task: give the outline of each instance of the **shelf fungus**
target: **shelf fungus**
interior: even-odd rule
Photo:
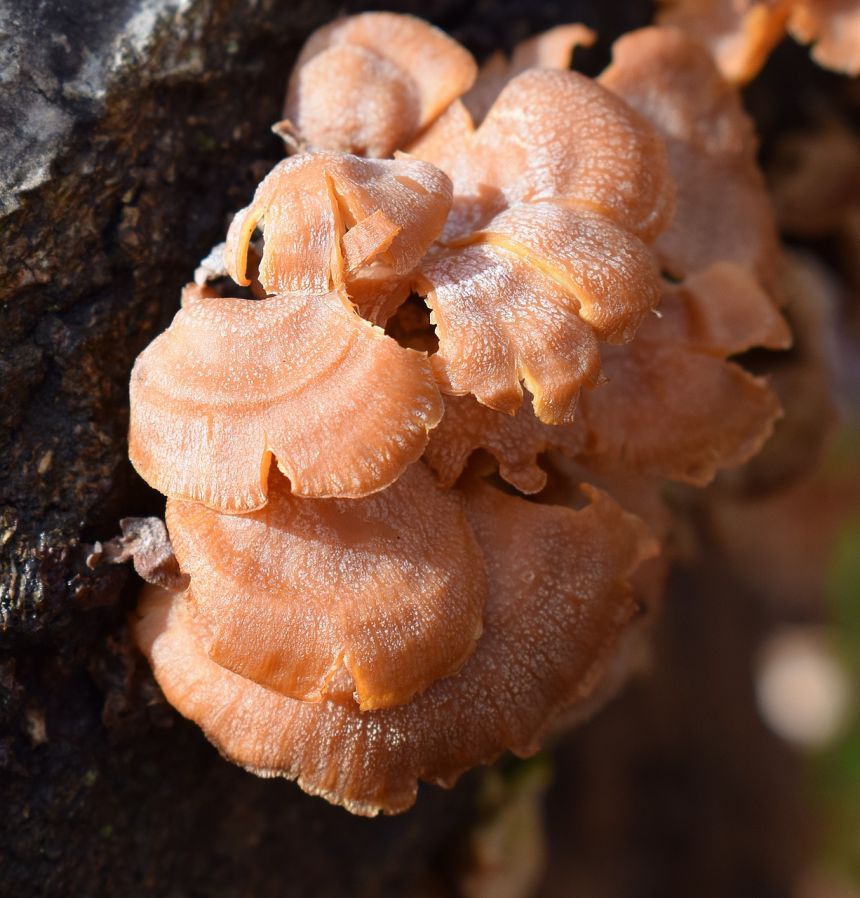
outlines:
[[[471,653],[480,634],[487,587],[483,559],[467,522],[459,494],[441,489],[425,466],[417,463],[388,489],[363,499],[304,499],[294,496],[283,478],[273,473],[267,507],[247,515],[224,515],[193,502],[170,500],[166,517],[180,567],[192,577],[187,597],[208,635],[206,649],[212,660],[246,678],[291,697],[309,702],[333,697],[358,702],[363,711],[406,702],[437,679],[454,673]]]
[[[190,298],[169,327],[138,358],[131,376],[130,458],[143,479],[168,496],[196,501],[226,512],[247,512],[265,505],[269,465],[273,454],[297,496],[363,496],[390,485],[421,454],[442,412],[442,402],[424,355],[402,347],[358,316],[342,290],[320,295],[290,294],[257,301],[199,296]]]
[[[397,813],[413,805],[419,779],[449,786],[469,767],[490,762],[507,749],[526,756],[537,750],[542,735],[558,714],[588,699],[635,609],[628,580],[638,564],[657,550],[642,523],[596,489],[588,493],[591,503],[579,511],[530,503],[481,484],[464,490],[466,516],[486,564],[489,588],[482,635],[473,654],[457,674],[436,681],[418,696],[395,708],[362,712],[354,702],[298,702],[218,665],[207,652],[207,618],[195,613],[185,595],[152,588],[141,602],[135,633],[168,700],[201,728],[227,758],[263,776],[287,776],[304,788],[358,814]]]
[[[480,76],[470,54],[438,30],[407,15],[368,13],[339,20],[310,36],[290,80],[282,130],[293,154],[273,169],[194,276],[172,325],[138,357],[131,378],[130,458],[145,480],[168,496],[166,519],[179,578],[145,591],[133,628],[169,703],[198,724],[226,758],[262,776],[280,776],[357,814],[400,813],[414,802],[419,781],[449,786],[465,771],[509,751],[528,756],[547,732],[588,715],[619,687],[644,636],[645,609],[657,609],[670,555],[657,556],[671,529],[661,495],[664,478],[700,484],[757,452],[781,412],[768,383],[742,369],[734,357],[752,347],[783,348],[790,338],[778,306],[778,245],[749,122],[703,47],[672,29],[645,29],[617,43],[613,64],[598,82],[566,69],[574,46],[593,39],[583,26],[562,26],[489,63]],[[254,298],[225,297],[227,274]]]

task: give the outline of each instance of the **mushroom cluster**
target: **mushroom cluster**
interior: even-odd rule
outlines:
[[[658,497],[660,477],[700,484],[757,452],[780,411],[768,384],[727,359],[752,346],[785,347],[789,336],[775,297],[776,237],[755,163],[750,124],[703,48],[671,29],[646,29],[620,41],[612,67],[596,82],[568,69],[573,47],[592,38],[582,26],[565,26],[527,42],[509,62],[495,56],[480,73],[469,53],[437,29],[407,15],[367,13],[333,22],[310,37],[290,79],[281,133],[292,153],[272,170],[230,225],[219,266],[254,298],[222,298],[203,275],[186,289],[175,321],[138,358],[131,379],[130,458],[144,479],[167,496],[167,528],[188,588],[147,587],[138,609],[135,633],[169,702],[199,725],[225,756],[261,776],[289,776],[305,790],[360,814],[403,811],[414,802],[419,779],[449,786],[464,771],[508,751],[534,753],[547,730],[592,708],[621,677],[623,652],[657,581],[643,576],[667,528]],[[720,204],[721,194],[750,212],[741,224]]]

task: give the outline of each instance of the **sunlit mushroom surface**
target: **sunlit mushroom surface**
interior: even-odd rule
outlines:
[[[204,648],[211,635],[184,595],[151,589],[140,605],[136,634],[170,703],[201,726],[210,740],[230,759],[261,775],[290,777],[304,789],[359,814],[397,813],[414,803],[418,779],[449,786],[469,767],[492,761],[506,748],[525,756],[537,750],[543,732],[558,713],[589,697],[635,609],[628,579],[642,560],[653,554],[657,546],[642,524],[599,491],[589,490],[590,503],[580,511],[530,503],[477,483],[465,491],[467,518],[483,554],[490,583],[482,638],[460,673],[437,681],[409,703],[387,710],[361,712],[355,703],[295,701],[216,665]]]

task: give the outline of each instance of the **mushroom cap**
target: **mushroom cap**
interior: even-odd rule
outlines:
[[[247,286],[246,265],[249,242],[256,227],[262,223],[265,243],[258,278],[268,293],[304,292],[321,293],[347,285],[361,274],[381,279],[400,278],[410,272],[442,229],[451,203],[451,185],[446,175],[432,165],[406,157],[395,160],[369,160],[332,152],[296,155],[278,164],[260,184],[250,205],[237,213],[230,227],[224,252],[228,271],[238,284]]]
[[[751,120],[744,111],[738,92],[725,82],[704,47],[675,28],[645,28],[620,38],[613,47],[613,62],[599,80],[644,115],[665,138],[672,174],[677,184],[677,209],[672,223],[654,242],[661,266],[679,280],[721,261],[733,262],[750,270],[771,291],[777,282],[778,238],[771,205],[756,160],[757,145]]]
[[[193,719],[226,757],[263,776],[289,776],[304,789],[358,814],[395,813],[407,809],[415,801],[418,779],[449,786],[469,767],[491,761],[507,748],[523,756],[537,750],[542,735],[557,713],[589,697],[634,609],[627,580],[640,562],[657,550],[645,527],[598,490],[589,490],[590,504],[580,511],[536,505],[479,484],[466,493],[468,519],[485,556],[490,585],[482,636],[476,649],[458,674],[437,681],[405,706],[362,713],[355,704],[297,702],[219,667],[205,652],[205,634],[184,596],[150,589],[140,603],[136,635],[168,700],[184,715]]]
[[[358,316],[342,291],[321,295],[294,294],[255,301],[190,297],[171,325],[136,360],[131,379],[130,459],[145,481],[170,497],[194,500],[227,513],[248,512],[266,503],[267,476],[272,454],[297,495],[359,497],[387,487],[422,453],[430,431],[442,416],[442,402],[425,355],[403,348]]]
[[[413,16],[383,12],[369,12],[340,19],[314,32],[302,49],[290,79],[284,112],[304,141],[314,148],[336,150],[374,157],[386,157],[402,147],[433,120],[456,98],[470,88],[478,70],[470,53],[437,28]]]
[[[193,502],[170,500],[166,517],[181,569],[191,576],[189,599],[206,632],[206,650],[213,661],[246,678],[298,700],[311,701],[334,697],[353,703],[353,693],[362,710],[402,704],[435,680],[456,672],[472,651],[479,635],[487,586],[483,558],[465,518],[461,496],[441,489],[425,466],[416,463],[388,489],[362,499],[306,499],[293,496],[285,479],[273,473],[266,508],[244,515],[224,515]]]
[[[481,126],[475,130],[463,105],[455,103],[409,151],[446,169],[454,183],[454,202],[437,251],[429,253],[419,269],[416,284],[434,313],[440,347],[432,362],[445,391],[458,395],[469,392],[489,407],[513,413],[522,404],[521,380],[533,395],[537,416],[550,424],[571,421],[580,386],[597,378],[596,339],[628,340],[660,298],[658,269],[645,243],[667,224],[674,201],[663,141],[644,120],[605,89],[575,72],[535,69],[514,78],[501,93]]]
[[[422,266],[418,286],[432,310],[440,349],[430,360],[443,391],[457,395],[471,393],[484,405],[512,414],[522,405],[521,380],[532,395],[536,415],[549,422],[572,420],[581,385],[595,381],[599,373],[598,343],[592,328],[579,317],[577,304],[563,288],[519,255],[503,247],[478,244],[431,255]]]
[[[644,325],[635,341],[623,347],[606,347],[601,360],[608,383],[582,395],[576,427],[585,430],[585,447],[580,457],[599,470],[625,470],[702,485],[711,481],[719,469],[739,465],[758,452],[781,415],[779,402],[765,380],[753,376],[724,358],[758,345],[784,349],[791,339],[787,328],[768,297],[742,268],[723,264],[711,268],[680,286],[667,286],[659,315]]]
[[[480,404],[472,397],[445,396],[445,416],[432,433],[424,457],[444,486],[452,486],[464,471],[471,455],[480,448],[487,451],[498,461],[500,477],[524,494],[539,493],[546,486],[547,474],[538,464],[538,455],[552,448],[573,456],[582,448],[584,433],[577,428],[565,425],[548,425],[539,420],[530,407],[522,407],[513,415],[507,415]]]

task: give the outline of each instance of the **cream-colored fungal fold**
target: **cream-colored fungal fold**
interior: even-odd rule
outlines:
[[[474,85],[461,99],[471,115],[474,122],[482,121],[500,92],[511,79],[529,69],[536,68],[569,69],[576,46],[591,46],[597,38],[595,32],[580,24],[568,24],[558,26],[527,39],[516,46],[509,61],[502,52],[493,53],[482,65]]]
[[[552,448],[574,456],[582,447],[583,431],[570,426],[547,425],[536,417],[531,408],[524,406],[514,415],[507,415],[480,404],[472,397],[446,396],[445,401],[445,414],[440,424],[432,433],[424,458],[445,486],[452,486],[463,472],[472,453],[479,449],[487,450],[498,462],[500,476],[524,494],[539,493],[546,485],[547,475],[538,463],[538,455]]]
[[[170,500],[166,517],[180,568],[192,577],[188,598],[206,632],[206,649],[213,661],[246,678],[298,700],[336,699],[359,703],[362,711],[404,703],[439,678],[455,673],[471,653],[480,634],[487,584],[483,558],[466,520],[461,495],[440,488],[424,464],[413,464],[390,488],[363,499],[307,499],[294,496],[283,477],[273,472],[266,508],[246,515],[224,515],[193,502]]]
[[[447,171],[454,184],[454,202],[441,239],[419,268],[415,283],[433,310],[440,347],[432,362],[445,391],[457,395],[471,393],[483,404],[513,414],[522,403],[521,381],[533,395],[536,415],[548,423],[570,422],[580,387],[597,376],[596,340],[628,341],[660,297],[658,269],[646,244],[669,222],[674,196],[663,142],[646,121],[602,87],[574,72],[534,69],[512,79],[476,130],[462,104],[454,104],[409,151]]]
[[[738,92],[724,81],[703,45],[672,28],[648,28],[624,36],[614,44],[612,65],[601,76],[600,81],[645,116],[665,138],[673,176],[677,184],[677,211],[671,224],[656,240],[655,249],[662,268],[679,280],[721,262],[731,262],[748,269],[767,289],[773,289],[777,279],[778,240],[772,210],[756,160],[757,143],[752,123],[743,109]]]
[[[821,66],[849,74],[860,73],[860,5],[854,0],[663,0],[664,9],[658,17],[661,23],[682,28],[708,46],[724,76],[733,83],[745,84],[758,74],[775,46],[783,39],[787,30],[798,43],[813,44],[812,56]]]
[[[225,512],[248,512],[266,503],[268,469],[272,454],[297,495],[317,497],[360,497],[387,487],[421,454],[442,413],[442,402],[425,355],[403,348],[358,316],[343,292],[318,295],[289,294],[260,301],[190,297],[169,328],[139,356],[132,371],[129,455],[136,469],[149,484],[170,497],[196,501]]]
[[[526,756],[538,749],[542,735],[559,712],[587,699],[595,689],[634,610],[628,580],[641,561],[657,550],[645,527],[598,490],[589,490],[590,503],[580,511],[533,504],[479,484],[466,493],[467,516],[485,558],[490,588],[484,619],[484,634],[460,673],[437,681],[409,703],[391,709],[361,712],[355,704],[298,702],[225,670],[206,655],[206,632],[184,596],[151,589],[142,600],[135,633],[169,702],[197,723],[226,757],[261,775],[294,778],[301,788],[358,814],[397,813],[413,805],[419,779],[448,786],[473,765],[490,762],[507,749]]]
[[[309,38],[299,56],[290,79],[284,112],[300,142],[316,149],[330,149],[372,157],[386,157],[402,147],[432,122],[452,101],[470,88],[478,72],[474,59],[461,45],[428,23],[408,15],[372,11],[344,18],[321,28]]]
[[[773,348],[786,348],[790,342],[789,330],[769,299],[743,269],[725,264],[712,267],[681,286],[667,286],[659,313],[642,328],[635,341],[623,347],[605,347],[602,366],[609,383],[583,394],[576,426],[585,444],[580,457],[597,470],[634,472],[705,486],[719,470],[743,463],[759,451],[781,414],[779,402],[765,380],[753,376],[725,358],[758,345]]]
[[[256,227],[263,228],[264,246],[258,280],[269,294],[295,292],[323,293],[362,281],[357,291],[367,303],[385,302],[373,292],[388,294],[410,273],[442,228],[451,203],[451,186],[448,177],[433,166],[415,159],[369,160],[333,152],[296,155],[278,164],[260,184],[250,205],[236,214],[229,230],[224,256],[228,272],[239,285],[249,284],[246,269],[249,243]]]

